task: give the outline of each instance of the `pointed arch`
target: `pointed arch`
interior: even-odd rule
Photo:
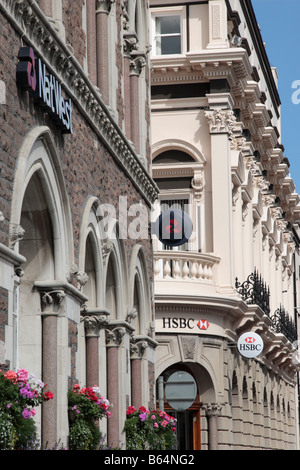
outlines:
[[[10,244],[14,244],[13,235],[15,228],[20,226],[24,196],[34,175],[39,181],[50,216],[53,230],[54,252],[54,279],[65,279],[66,275],[73,258],[73,235],[70,210],[67,191],[65,185],[63,174],[59,157],[53,140],[49,128],[45,126],[39,126],[32,129],[25,137],[19,152],[13,189],[12,199],[10,233]]]
[[[148,334],[149,329],[153,320],[151,314],[151,308],[149,284],[147,281],[147,262],[141,245],[136,245],[133,249],[131,264],[129,274],[129,306],[133,306],[137,313],[137,317],[132,324],[134,325],[136,334],[144,335]]]

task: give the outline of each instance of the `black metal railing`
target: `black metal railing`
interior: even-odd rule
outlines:
[[[281,333],[292,343],[297,340],[298,335],[297,332],[297,328],[294,322],[282,306],[274,312],[274,314],[270,317],[270,290],[259,274],[254,270],[243,283],[240,283],[236,277],[235,287],[242,298],[247,304],[255,304],[259,306],[265,314],[269,317],[272,322],[272,329],[277,333]]]
[[[274,313],[271,317],[273,329],[276,333],[281,333],[292,343],[296,341],[298,336],[297,329],[295,324],[289,315],[281,305]]]
[[[255,304],[259,306],[263,311],[266,315],[270,316],[270,291],[266,284],[256,270],[254,270],[243,283],[240,283],[236,277],[235,287],[242,298],[247,304]]]

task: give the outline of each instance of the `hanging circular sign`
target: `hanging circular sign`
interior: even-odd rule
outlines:
[[[171,246],[179,246],[187,242],[191,235],[193,231],[193,225],[191,220],[188,214],[181,210],[177,209],[171,209],[161,213],[156,222],[155,227],[155,232],[158,238],[164,245]]]
[[[253,358],[258,356],[262,353],[264,345],[262,338],[256,333],[252,332],[246,332],[239,337],[237,345],[239,353],[244,357],[247,358]]]
[[[183,411],[189,408],[194,402],[196,398],[197,392],[197,386],[195,380],[192,375],[187,372],[183,371],[177,371],[172,374],[168,379],[165,386],[165,396],[170,406],[174,409],[178,411]]]

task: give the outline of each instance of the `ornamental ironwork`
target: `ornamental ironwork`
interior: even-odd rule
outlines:
[[[270,292],[269,288],[263,280],[260,274],[255,270],[250,274],[244,282],[240,283],[236,277],[235,287],[242,298],[247,304],[255,304],[259,306],[265,314],[269,316],[270,312]]]
[[[273,329],[276,333],[281,333],[292,343],[297,340],[297,329],[295,324],[289,315],[281,305],[274,313],[271,317]]]

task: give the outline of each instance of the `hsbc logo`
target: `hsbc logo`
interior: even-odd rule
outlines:
[[[197,324],[198,328],[201,330],[207,330],[209,326],[209,322],[206,320],[199,320]]]
[[[248,358],[252,358],[256,357],[262,353],[263,351],[264,344],[262,338],[257,334],[253,332],[247,332],[240,336],[240,337],[237,344],[238,350],[242,356]]]

